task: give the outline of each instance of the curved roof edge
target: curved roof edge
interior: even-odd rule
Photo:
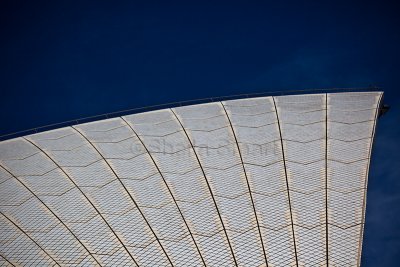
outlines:
[[[378,91],[382,91],[383,87],[371,86],[369,87],[360,87],[338,88],[303,89],[297,90],[276,91],[272,91],[256,93],[241,94],[224,96],[212,97],[166,103],[118,111],[81,118],[36,127],[6,134],[0,136],[0,141],[3,141],[27,135],[38,133],[63,127],[71,126],[83,123],[91,122],[99,120],[113,118],[133,114],[157,110],[165,108],[170,108],[189,105],[202,104],[230,100],[247,98],[272,96],[289,95],[307,94],[330,93],[352,92],[369,91],[373,92]],[[383,115],[386,112],[382,112]]]

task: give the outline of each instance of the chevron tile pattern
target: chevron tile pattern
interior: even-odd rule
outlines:
[[[292,266],[360,266],[369,164],[382,92],[349,92],[342,93],[295,95],[241,99],[160,110],[87,123],[40,133],[0,142],[0,266],[255,266],[283,267]]]

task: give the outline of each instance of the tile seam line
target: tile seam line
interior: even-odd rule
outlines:
[[[268,267],[268,262],[266,253],[264,245],[259,222],[253,198],[252,193],[251,187],[249,182],[245,166],[243,162],[242,154],[241,153],[238,142],[237,137],[230,118],[224,105],[223,102],[219,102],[223,109],[230,126],[236,145],[238,151],[241,164],[244,174],[246,179],[247,187],[252,205],[254,215],[256,220],[258,233],[259,233],[261,243],[261,247],[263,251],[264,260],[266,264],[267,267]]]
[[[233,249],[228,236],[227,231],[226,229],[216,201],[208,180],[203,167],[199,158],[193,146],[193,144],[187,132],[182,123],[179,119],[177,115],[172,108],[168,109],[170,110],[175,117],[175,118],[180,125],[183,130],[184,134],[185,134],[187,139],[191,146],[194,154],[196,158],[205,180],[210,193],[210,195],[214,203],[215,208],[219,217],[223,230],[225,234],[228,245],[230,250],[236,267],[238,267],[238,264],[235,257]]]
[[[76,126],[71,126],[72,130],[73,129],[83,137],[91,146],[98,154],[107,165],[112,172],[120,183],[131,200],[136,207],[154,236],[161,248],[169,262],[171,266],[174,266],[164,247],[162,245],[160,240],[154,231],[149,222],[142,211],[137,203],[134,199],[130,192],[127,189],[125,185],[115,171],[93,143],[79,130],[74,127]],[[131,255],[129,251],[126,249],[128,251],[129,255]],[[136,265],[138,265],[135,260]],[[133,260],[133,255],[132,258]]]
[[[369,148],[368,155],[369,160],[368,161],[368,166],[366,172],[366,177],[364,187],[366,188],[364,194],[363,204],[362,215],[362,223],[359,236],[359,246],[357,258],[357,266],[361,266],[362,247],[363,243],[363,238],[365,223],[366,204],[367,200],[367,188],[370,165],[371,157],[376,130],[377,125],[377,121],[379,117],[379,112],[381,104],[382,104],[383,92],[380,92],[379,97],[379,99],[376,104],[374,120],[373,132]]]
[[[130,123],[127,122],[124,117],[120,117],[122,120],[131,130],[136,136],[146,151],[153,163],[161,177],[171,196],[182,218],[191,237],[202,261],[204,266],[207,266],[199,248],[197,243],[187,222],[176,200],[165,178],[155,160],[142,139],[133,128]]]
[[[291,224],[293,240],[295,256],[296,264],[297,267],[299,267],[297,254],[297,250],[295,237],[294,230],[293,218],[291,202],[290,196],[288,179],[286,163],[285,154],[283,143],[282,135],[279,117],[274,96],[272,96],[275,112],[277,118],[277,122],[278,126],[280,139],[281,143],[281,147],[283,160],[285,176],[286,180],[287,193],[288,197],[288,201],[290,213]]]
[[[3,258],[4,260],[5,261],[12,266],[16,267],[15,266],[9,259],[7,259],[4,255],[0,254],[0,258]]]
[[[43,200],[39,198],[39,196],[34,193],[31,189],[16,176],[8,170],[2,166],[0,167],[3,169],[11,175],[15,179],[24,187],[35,197],[39,200],[55,218],[68,230],[71,234],[82,246],[87,252],[95,261],[100,267],[101,265],[89,250],[80,240],[65,223],[61,220],[59,216],[55,214],[55,212],[50,209],[47,204],[45,204]]]
[[[328,95],[326,92],[325,97],[325,219],[326,225],[325,223],[325,228],[326,248],[325,246],[326,254],[326,266],[329,266],[329,244],[328,237],[329,239],[328,226],[329,221],[328,216]]]
[[[83,191],[75,182],[57,162],[41,148],[36,144],[32,141],[24,137],[23,136],[24,139],[36,147],[60,169],[63,173],[75,186],[81,193],[83,196],[93,208],[114,235],[121,244],[130,257],[137,266],[139,266],[136,261],[116,233],[112,228],[111,226],[97,208]]]
[[[0,214],[4,217],[16,228],[20,231],[26,236],[38,247],[52,260],[59,266],[61,266],[45,249],[41,246],[27,233],[16,223],[5,215],[4,213],[0,211]]]

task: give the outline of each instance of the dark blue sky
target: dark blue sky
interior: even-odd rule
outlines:
[[[382,1],[368,2],[309,1],[302,3],[255,1],[184,1],[172,4],[167,1],[131,1],[127,3],[112,1],[51,1],[43,2],[2,0],[0,4],[0,77],[1,103],[0,108],[1,134],[62,121],[130,108],[196,98],[265,91],[316,88],[367,86],[373,84],[385,87],[385,101],[392,106],[391,111],[379,121],[369,183],[367,217],[362,266],[397,266],[400,254],[400,178],[397,172],[400,130],[398,122],[399,117],[400,55],[400,21],[399,8],[393,3]]]

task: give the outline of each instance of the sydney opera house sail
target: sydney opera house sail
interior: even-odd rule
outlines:
[[[367,182],[372,145],[383,92],[346,92],[249,98],[179,107],[135,114],[66,127],[16,138],[0,142],[0,266],[217,266],[270,266],[334,266],[339,267],[360,265],[365,214]]]

